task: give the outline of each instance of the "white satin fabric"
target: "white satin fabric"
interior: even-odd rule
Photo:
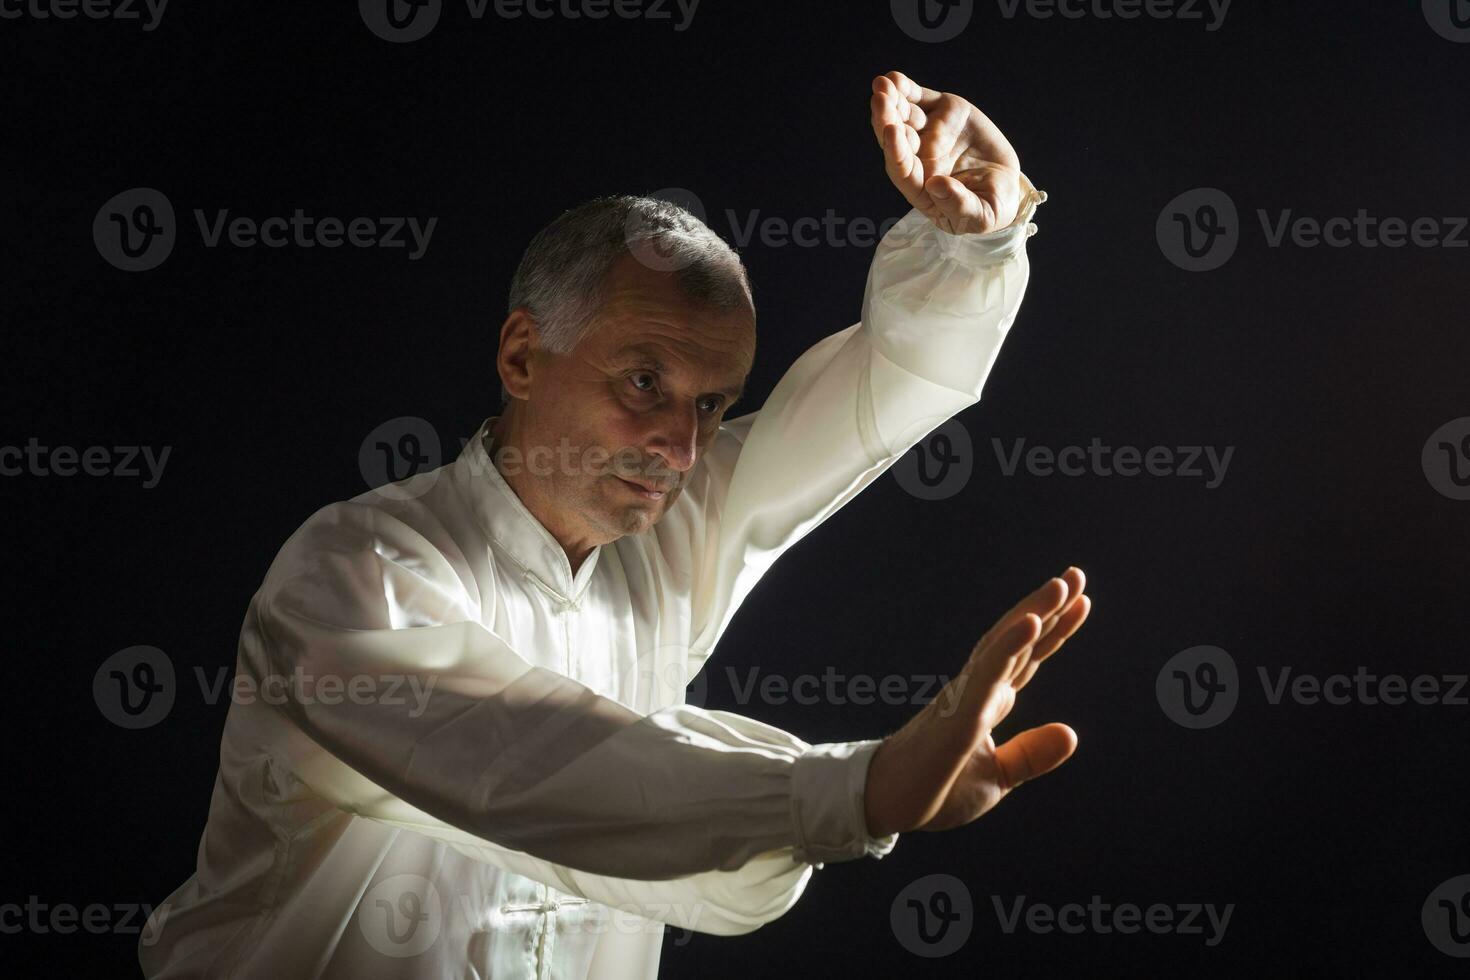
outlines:
[[[759,411],[725,422],[681,495],[651,531],[597,548],[573,575],[565,553],[510,489],[485,452],[488,419],[452,464],[317,510],[284,544],[250,604],[239,642],[236,674],[288,695],[232,699],[196,871],[158,907],[138,954],[147,977],[653,980],[666,925],[725,936],[748,933],[793,907],[815,866],[890,852],[897,837],[869,838],[862,813],[867,766],[878,740],[814,745],[753,719],[685,704],[685,687],[712,652],[739,605],[774,560],[857,494],[930,430],[976,401],[1022,300],[1029,273],[1024,247],[1039,194],[1032,194],[1014,226],[985,236],[949,236],[913,210],[881,241],[869,272],[861,321],[816,343],[794,363]]]

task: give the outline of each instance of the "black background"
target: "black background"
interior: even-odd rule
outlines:
[[[909,674],[956,671],[979,634],[1019,596],[1074,562],[1088,572],[1092,618],[1023,693],[1006,729],[1064,720],[1081,736],[1075,758],[964,830],[904,836],[888,858],[827,866],[790,913],[746,937],[666,941],[662,977],[840,973],[1047,976],[1178,970],[1205,977],[1274,973],[1294,962],[1344,975],[1464,973],[1425,938],[1419,910],[1434,887],[1469,870],[1465,706],[1268,704],[1255,667],[1317,673],[1463,674],[1469,630],[1464,565],[1470,505],[1435,492],[1419,463],[1429,433],[1470,411],[1469,250],[1268,247],[1255,214],[1464,216],[1470,50],[1431,31],[1418,3],[1236,1],[1219,31],[1179,20],[1007,19],[988,1],[956,40],[923,44],[900,31],[886,3],[701,3],[687,31],[666,20],[473,19],[455,2],[425,40],[392,45],[369,33],[352,3],[175,4],[151,33],[135,22],[3,20],[5,444],[172,446],[163,480],[25,475],[4,477],[6,822],[0,902],[158,903],[192,871],[227,705],[204,703],[189,680],[165,722],[138,732],[110,725],[91,698],[92,675],[108,655],[137,643],[166,650],[182,676],[231,666],[243,611],[279,545],[313,510],[365,490],[357,453],[367,431],[393,416],[422,416],[455,446],[500,404],[493,361],[510,275],[530,236],[560,211],[596,194],[691,188],[728,239],[722,215],[900,217],[908,207],[887,180],[867,117],[871,78],[892,68],[970,99],[997,121],[1050,201],[1037,212],[1029,294],[978,403],[959,416],[974,441],[975,475],[958,495],[924,502],[886,475],[772,567],[725,636],[712,663],[707,706],[742,711],[816,742],[880,736],[900,725],[912,707],[737,703],[724,672]],[[742,410],[753,411],[803,349],[857,320],[871,248],[751,244],[741,249],[756,287],[760,351]],[[191,210],[264,218],[301,208],[313,216],[438,216],[429,250],[202,247]],[[989,440],[1083,446],[1095,435],[1111,445],[1236,447],[1226,479],[1003,476]],[[1002,933],[990,898],[1061,903],[1235,903],[1225,940],[1211,949],[1203,936]],[[180,215],[180,243],[158,269],[123,273],[100,258],[90,227],[105,200],[139,185],[163,190]],[[1242,669],[1241,703],[1226,724],[1190,732],[1161,712],[1153,682],[1169,656],[1200,643],[1224,647]],[[1191,274],[1165,260],[1154,222],[1169,200],[1194,187],[1221,187],[1241,208],[1242,244],[1223,269]],[[935,872],[961,877],[976,905],[972,938],[953,956],[922,960],[901,947],[888,921],[901,888]],[[136,935],[0,936],[0,966],[73,976],[134,976]]]

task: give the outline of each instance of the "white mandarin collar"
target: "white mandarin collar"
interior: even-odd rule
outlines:
[[[532,514],[494,466],[484,445],[484,439],[499,416],[486,418],[452,466],[452,478],[457,488],[473,510],[483,529],[522,573],[563,605],[575,608],[593,573],[603,547],[595,547],[573,577],[568,556],[555,538]]]

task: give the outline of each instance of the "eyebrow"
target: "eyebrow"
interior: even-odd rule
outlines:
[[[617,359],[622,362],[650,368],[662,374],[668,374],[667,368],[650,347],[643,345],[634,345],[625,349]],[[749,376],[748,372],[736,386],[719,389],[717,393],[725,395],[730,405],[742,398]]]

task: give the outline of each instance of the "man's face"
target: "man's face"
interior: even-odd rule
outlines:
[[[535,352],[530,394],[523,406],[523,436],[527,467],[537,485],[537,496],[557,515],[564,530],[593,545],[645,531],[660,519],[678,497],[733,401],[739,397],[755,357],[755,323],[749,307],[721,314],[690,305],[678,291],[673,273],[651,269],[627,254],[611,270],[607,300],[590,334],[567,356]],[[642,484],[665,491],[657,500],[633,484]],[[530,457],[537,447],[547,447],[539,461]]]

